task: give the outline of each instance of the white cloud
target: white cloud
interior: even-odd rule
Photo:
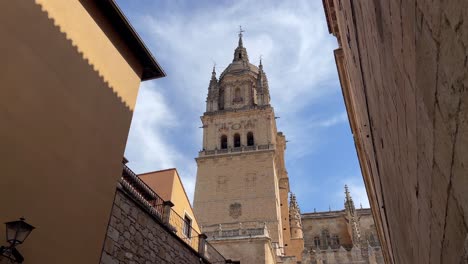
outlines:
[[[327,119],[316,122],[318,123],[313,124],[313,126],[324,127],[330,127],[338,124],[343,123],[348,121],[348,117],[346,112],[344,112],[337,115],[329,117]]]
[[[180,126],[175,115],[166,102],[166,100],[160,92],[160,88],[153,83],[149,82],[143,84],[140,90],[128,139],[126,153],[127,157],[130,161],[136,171],[140,172],[153,168],[153,164],[157,164],[157,167],[163,168],[174,167],[181,156],[176,150],[169,139],[168,131],[176,127]]]

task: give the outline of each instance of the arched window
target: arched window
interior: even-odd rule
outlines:
[[[221,149],[227,149],[227,137],[226,135],[222,135],[221,138]]]
[[[240,135],[236,133],[234,136],[234,147],[240,147],[241,145]]]
[[[314,239],[314,243],[315,247],[320,247],[320,237],[319,236],[315,236]]]
[[[334,248],[338,248],[340,244],[340,241],[338,235],[333,235],[332,242],[332,246],[333,244]]]
[[[234,95],[233,102],[242,102],[243,100],[242,96],[241,95],[241,90],[240,88],[236,88],[234,92]]]
[[[323,229],[321,232],[321,237],[322,243],[324,247],[328,247],[329,246],[331,241],[330,240],[330,234],[328,230],[327,229]]]
[[[248,132],[247,135],[247,146],[254,146],[254,136],[252,132]]]

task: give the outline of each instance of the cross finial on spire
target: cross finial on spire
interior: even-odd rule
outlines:
[[[241,24],[239,27],[239,37],[241,38],[243,36],[242,33],[245,32],[242,28]]]
[[[239,39],[239,47],[242,47],[243,45],[242,38],[243,34],[241,33],[245,32],[242,28],[241,24],[239,27],[239,35],[238,33]]]

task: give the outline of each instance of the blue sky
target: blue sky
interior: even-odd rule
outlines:
[[[328,33],[321,1],[215,1],[139,0],[131,1],[117,0],[118,4],[166,72],[168,77],[143,83],[140,90],[125,153],[130,162],[129,166],[138,173],[174,167],[178,169],[189,196],[193,197],[196,174],[196,157],[202,145],[202,135],[200,117],[204,113],[206,95],[213,64],[216,63],[218,75],[231,62],[234,50],[237,45],[239,24],[244,28],[244,45],[247,49],[250,62],[257,65],[261,56],[269,82],[272,105],[276,111],[278,131],[283,131],[289,141],[286,152],[286,165],[290,179],[291,189],[297,196],[302,212],[321,211],[343,209],[344,184],[348,184],[356,206],[369,207],[340,88],[332,51],[337,47],[336,39]]]

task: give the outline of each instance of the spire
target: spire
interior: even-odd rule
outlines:
[[[290,196],[290,211],[298,212],[300,215],[300,211],[295,194],[291,193]]]
[[[239,26],[239,32],[238,37],[239,35],[238,47],[243,47],[243,43],[242,38],[244,30],[242,30],[242,26]]]
[[[235,50],[233,62],[239,61],[248,62],[248,57],[246,49],[243,45],[243,39],[242,41],[243,33],[244,31],[240,25],[239,30],[239,35],[238,33],[239,39],[238,46]]]
[[[356,214],[355,213],[355,208],[353,200],[351,196],[347,185],[345,185],[345,193],[346,197],[345,202],[345,210],[346,210],[352,215]]]
[[[302,230],[301,215],[299,206],[297,202],[296,197],[293,193],[290,194],[289,215],[291,234],[291,238],[302,238],[303,236]]]
[[[351,232],[352,236],[352,240],[354,245],[360,246],[360,234],[359,219],[356,213],[356,210],[351,196],[347,185],[345,185],[345,193],[346,197],[345,202],[345,210],[347,214],[347,218],[349,219],[350,223]]]
[[[349,190],[347,185],[345,183],[345,190],[346,200],[352,200],[352,198],[350,196]]]
[[[260,59],[258,69],[259,69],[257,79],[257,101],[258,105],[268,105],[270,101],[270,99],[268,83],[265,72],[263,70],[262,56],[260,56]]]
[[[216,80],[216,72],[215,68],[216,66],[216,62],[213,67],[212,73],[212,77],[211,80]]]
[[[354,215],[355,209],[354,203],[351,196],[347,185],[345,185],[345,193],[346,197],[345,204],[345,209],[349,211],[350,213]]]
[[[212,72],[211,79],[209,84],[207,97],[206,104],[206,111],[208,112],[213,111],[217,111],[218,109],[218,98],[219,92],[218,85],[218,81],[216,77],[216,72],[215,68],[216,64],[214,64]]]
[[[216,77],[216,70],[215,68],[216,64],[214,64],[212,72],[212,74],[209,86],[209,90],[213,90],[213,89],[217,88],[218,81]]]

